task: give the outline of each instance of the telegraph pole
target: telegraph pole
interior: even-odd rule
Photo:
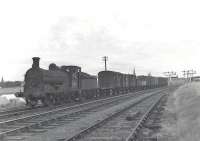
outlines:
[[[168,77],[169,79],[170,81],[171,79],[171,77],[176,76],[177,76],[176,72],[170,71],[172,72],[164,72],[164,75]]]
[[[168,84],[169,86],[169,81],[170,83],[172,77],[177,76],[176,72],[170,71],[172,72],[164,72],[164,75],[168,77]]]
[[[196,71],[194,70],[190,70],[189,74],[190,76],[190,80],[191,82],[194,75],[195,73],[196,75]]]
[[[187,76],[187,71],[185,69],[183,72],[182,70],[184,78]]]
[[[192,78],[195,73],[196,75],[196,71],[194,70],[190,70],[189,74],[190,74]]]
[[[189,82],[191,82],[192,78],[194,75],[195,73],[196,75],[196,71],[192,69],[193,70],[186,70],[182,71],[183,73],[184,79],[186,77]]]
[[[103,59],[105,66],[105,71],[107,71],[107,65],[108,57],[106,56],[104,56]]]

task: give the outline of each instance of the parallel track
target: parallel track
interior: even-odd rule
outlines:
[[[154,109],[159,103],[161,100],[165,95],[162,96],[157,100],[155,102],[146,112],[142,117],[137,123],[137,124],[134,129],[132,129],[131,133],[129,135],[126,139],[126,141],[134,141],[137,137],[138,132],[140,128],[141,128],[143,124],[148,118],[151,113]]]
[[[4,120],[2,119],[8,119],[6,118],[10,119],[12,116],[14,119],[14,115],[15,117],[20,116],[27,114],[29,114],[38,113],[44,111],[48,111],[54,109],[60,108],[63,107],[76,105],[76,103],[67,103],[69,104],[57,105],[59,106],[46,107],[38,106],[34,108],[24,107],[26,108],[18,108],[11,110],[4,111],[0,112],[0,121]],[[146,90],[142,91],[134,92],[134,94],[140,94],[153,91],[152,89],[150,90]],[[156,90],[155,88],[154,90]],[[92,101],[91,99],[90,101]]]
[[[62,120],[67,117],[89,111],[90,110],[97,109],[101,106],[104,105],[108,105],[112,103],[115,103],[115,105],[117,101],[124,100],[134,96],[134,94],[125,94],[127,95],[122,95],[113,97],[105,98],[107,99],[102,99],[86,103],[73,106],[69,107],[65,107],[56,109],[46,112],[38,113],[14,119],[1,122],[0,123],[0,136],[2,139],[6,137],[7,135],[11,135],[18,132],[23,131],[21,132],[28,130],[26,129],[36,128],[39,126],[47,125],[58,120]]]
[[[120,141],[124,140],[129,141],[133,141],[133,138],[136,133],[137,135],[137,130],[139,129],[141,124],[143,123],[154,108],[159,102],[164,95],[162,94],[158,94],[156,99],[155,95],[146,97],[140,100],[135,103],[131,104],[120,110],[114,113],[113,113],[109,116],[83,130],[69,138],[66,138],[65,141],[72,141],[80,139],[81,140],[85,141],[90,140],[90,141],[95,140],[102,140],[106,141],[107,140],[111,141],[116,141],[120,140]],[[137,122],[136,126],[135,127],[127,138],[123,138],[122,135],[120,135],[120,132],[122,132],[123,129],[120,128],[128,128],[130,131],[131,126],[120,127],[116,127],[121,130],[120,131],[119,133],[117,132],[115,125],[119,122],[117,118],[119,118],[119,116],[122,116],[124,118],[125,113],[130,109],[133,108],[135,108],[135,106],[139,105],[139,104],[144,106],[145,105],[144,102],[146,102],[150,99],[152,99],[152,96],[154,100],[155,99],[157,100],[152,102],[152,100],[151,100],[152,104],[146,104],[148,105],[152,105],[148,108],[146,107],[147,110],[144,113]],[[109,126],[105,127],[103,126],[106,124],[111,121],[114,123],[111,123]],[[114,130],[114,132],[115,136],[121,136],[119,137],[112,137],[112,130]],[[103,127],[103,129],[98,132],[94,132],[97,130]],[[104,134],[105,133],[110,136],[109,137],[105,137]],[[90,136],[91,133],[93,133],[94,134]],[[113,120],[117,120],[114,122],[113,121]],[[96,137],[94,136],[98,136],[99,137]]]

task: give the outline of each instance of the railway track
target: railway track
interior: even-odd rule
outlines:
[[[16,139],[16,133],[28,132],[32,130],[33,131],[39,131],[43,130],[43,132],[45,127],[47,129],[58,126],[60,125],[56,122],[62,123],[66,123],[67,122],[76,120],[81,118],[82,116],[90,114],[96,112],[98,112],[98,110],[104,110],[115,105],[122,103],[128,99],[130,100],[130,97],[134,98],[139,95],[143,96],[138,91],[138,95],[133,95],[129,94],[112,97],[107,98],[94,101],[73,106],[69,107],[65,107],[52,110],[40,113],[36,113],[31,115],[21,117],[0,122],[0,136],[2,140],[12,140]],[[161,90],[156,91],[160,93]]]
[[[133,141],[139,139],[138,137],[139,135],[139,131],[142,127],[144,124],[147,119],[148,121],[148,119],[151,115],[155,109],[160,103],[161,100],[165,97],[167,96],[165,95],[163,96],[161,96],[156,102],[151,105],[151,106],[145,113],[142,117],[137,123],[135,127],[136,128],[133,128],[131,132],[127,138],[126,137],[126,141]]]
[[[159,139],[163,140],[163,134],[161,137],[160,130],[162,127],[161,128],[161,123],[162,115],[164,110],[165,104],[166,106],[167,99],[169,95],[165,95],[160,101],[158,104],[156,104],[144,119],[144,120],[138,123],[138,126],[135,127],[132,131],[132,132],[127,139],[130,139],[127,141],[136,140],[145,140],[143,141],[150,140],[159,140]]]
[[[157,94],[159,95],[154,95],[140,100],[135,103],[126,106],[120,110],[111,114],[110,116],[106,117],[98,122],[83,130],[69,138],[66,138],[65,141],[71,141],[78,140],[78,139],[82,141],[93,141],[100,140],[107,141],[105,140],[112,141],[134,141],[137,135],[138,131],[143,123],[154,109],[156,106],[165,95],[161,94]],[[129,115],[132,114],[131,116]]]
[[[0,114],[0,121],[4,120],[5,119],[9,119],[14,118],[20,116],[24,116],[29,114],[38,113],[44,111],[48,111],[54,109],[61,108],[63,107],[76,105],[78,103],[69,103],[67,104],[59,105],[50,107],[46,107],[38,106],[34,108],[27,107],[12,109],[13,110],[1,111]],[[156,90],[156,89],[152,90],[146,90],[142,91],[134,92],[135,95],[153,91]]]

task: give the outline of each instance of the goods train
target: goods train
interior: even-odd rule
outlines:
[[[89,99],[95,99],[103,97],[122,94],[135,91],[136,90],[146,89],[159,87],[166,86],[168,83],[167,79],[162,77],[142,76],[137,77],[133,74],[125,74],[117,72],[111,71],[102,71],[98,73],[98,77],[90,75],[86,73],[81,71],[81,67],[77,66],[64,66],[58,67],[55,63],[50,64],[48,70],[40,68],[39,64],[40,58],[38,57],[33,57],[33,61],[32,68],[26,71],[25,77],[24,92],[15,93],[17,97],[23,97],[26,101],[27,105],[32,106],[38,105],[39,100],[43,105],[49,106],[69,102],[77,102]]]

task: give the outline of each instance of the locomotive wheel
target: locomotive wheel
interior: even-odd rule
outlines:
[[[54,96],[52,95],[46,95],[46,96],[43,100],[42,98],[42,103],[46,106],[51,106],[56,105],[56,100]]]
[[[53,105],[50,99],[46,97],[46,98],[42,100],[42,102],[44,105],[45,106],[52,106]]]
[[[56,97],[56,104],[58,105],[64,103],[64,100],[60,97]]]
[[[50,103],[45,99],[47,98],[45,98],[41,100],[42,104],[45,106],[49,106]]]
[[[30,106],[31,107],[35,107],[37,104],[37,100],[30,99],[26,98],[26,105]]]
[[[52,104],[52,105],[56,105],[56,97],[52,95],[50,96],[50,100]]]

